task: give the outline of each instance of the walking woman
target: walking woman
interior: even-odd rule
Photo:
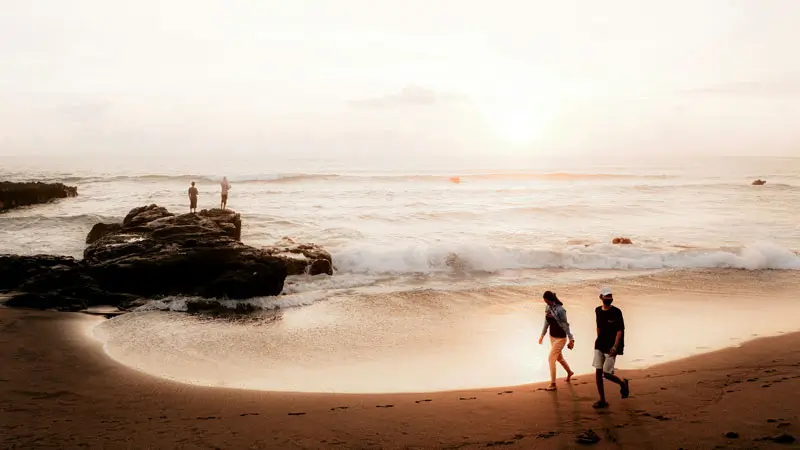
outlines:
[[[574,373],[570,368],[562,352],[565,345],[572,350],[574,346],[574,338],[570,330],[565,308],[554,292],[546,291],[543,295],[543,299],[546,305],[544,326],[538,343],[542,345],[545,334],[549,330],[551,345],[551,350],[549,356],[549,364],[551,383],[547,390],[551,391],[556,390],[556,362],[560,363],[567,372],[567,376],[566,381],[569,382]],[[570,340],[567,344],[567,338]]]

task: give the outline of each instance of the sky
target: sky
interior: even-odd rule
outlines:
[[[792,0],[618,1],[522,1],[408,0],[401,2],[371,0],[232,0],[142,0],[135,2],[116,0],[0,0],[0,154],[154,153],[251,152],[267,154],[416,154],[519,153],[529,155],[679,154],[800,155],[800,63],[795,46],[800,40],[800,3]]]

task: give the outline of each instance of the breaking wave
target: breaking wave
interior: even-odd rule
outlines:
[[[670,250],[649,249],[633,246],[620,246],[608,244],[590,245],[573,245],[560,250],[530,249],[483,245],[446,245],[432,246],[421,244],[398,245],[392,248],[354,245],[333,254],[338,270],[346,273],[381,274],[431,273],[456,270],[486,272],[523,269],[630,270],[728,268],[751,270],[777,269],[790,270],[800,270],[800,254],[769,242],[759,242],[745,247],[732,249],[711,249],[681,248]]]

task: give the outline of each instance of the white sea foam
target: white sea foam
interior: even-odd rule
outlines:
[[[553,268],[587,270],[612,269],[635,270],[663,269],[732,268],[752,270],[775,269],[800,270],[800,256],[792,251],[770,242],[760,242],[738,249],[681,249],[677,251],[605,244],[568,246],[561,250],[527,249],[511,247],[469,244],[435,245],[415,244],[380,247],[355,245],[333,254],[337,265],[342,272],[374,274],[390,273],[394,274],[435,272],[459,270],[492,272],[504,270]]]

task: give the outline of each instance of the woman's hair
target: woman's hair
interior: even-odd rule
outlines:
[[[558,305],[563,305],[563,304],[558,298],[554,292],[550,291],[545,291],[543,295],[543,298],[548,301],[554,303]]]

